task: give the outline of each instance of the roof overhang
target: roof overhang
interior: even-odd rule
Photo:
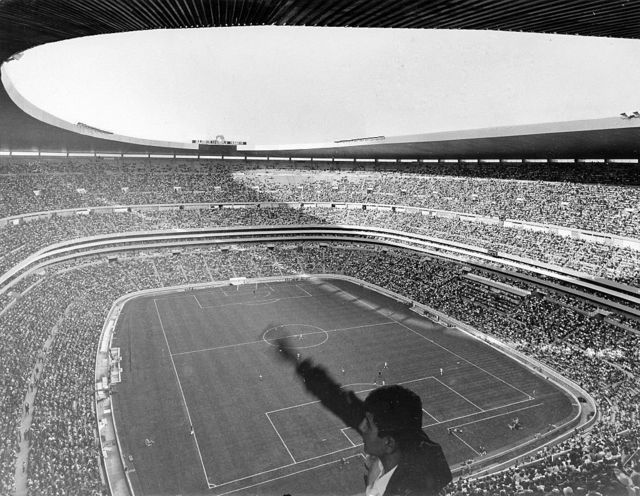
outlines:
[[[452,29],[477,29],[604,36],[622,38],[640,38],[640,2],[527,0],[491,1],[480,4],[474,0],[438,0],[431,2],[382,0],[375,3],[349,0],[333,0],[329,2],[309,2],[302,0],[216,0],[160,0],[152,2],[134,2],[122,0],[1,0],[0,5],[0,60],[4,61],[31,47],[71,38],[101,34],[160,28],[209,27],[233,25],[285,25]],[[580,122],[394,137],[375,142],[357,141],[290,147],[239,149],[239,153],[250,155],[281,154],[288,156],[410,158],[528,158],[583,157],[631,158],[640,156],[638,119],[614,119]],[[194,149],[183,150],[174,143],[144,142],[130,138],[87,133],[72,126],[44,123],[37,112],[25,113],[2,87],[0,91],[0,150],[112,152],[178,152],[197,153]],[[225,147],[224,154],[233,154],[233,147]]]

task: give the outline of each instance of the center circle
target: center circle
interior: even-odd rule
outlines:
[[[287,338],[289,342],[289,349],[304,349],[319,346],[327,342],[329,336],[326,330],[316,326],[305,324],[283,324],[267,329],[262,336],[263,340],[270,345],[275,346],[278,339]]]

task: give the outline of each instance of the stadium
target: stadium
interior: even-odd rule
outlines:
[[[293,143],[288,137],[262,145],[241,135],[215,134],[186,140],[152,137],[61,117],[32,101],[13,75],[32,49],[59,42],[147,31],[214,31],[230,27],[321,28],[395,36],[410,33],[411,43],[436,29],[615,41],[637,41],[640,9],[634,2],[556,1],[317,2],[272,0],[162,0],[157,2],[48,0],[0,1],[0,241],[0,382],[1,386],[0,495],[334,495],[363,493],[363,440],[329,413],[278,359],[278,343],[287,338],[292,356],[322,364],[337,381],[361,399],[384,385],[401,384],[422,398],[422,429],[442,447],[454,477],[442,495],[640,495],[640,351],[640,115],[635,108],[615,108],[605,115],[543,123],[511,123],[430,131],[400,124],[387,130]],[[257,117],[239,119],[248,131]],[[256,115],[255,99],[242,95]],[[411,110],[399,104],[408,122]]]

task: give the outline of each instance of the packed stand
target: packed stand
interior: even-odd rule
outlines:
[[[154,210],[83,215],[55,216],[0,228],[0,245],[4,250],[4,256],[0,256],[0,273],[6,271],[38,250],[57,242],[79,238],[125,232],[176,229],[200,229],[208,227],[223,227],[260,225],[329,224],[359,225],[404,231],[511,254],[613,280],[633,286],[640,286],[640,252],[629,248],[608,246],[553,234],[464,221],[454,218],[437,217],[387,211],[325,208],[306,208],[271,207],[259,208],[180,210],[158,211]]]
[[[12,158],[0,160],[0,195],[4,200],[0,205],[0,218],[20,214],[69,208],[165,203],[290,201],[295,202],[348,202],[405,205],[550,224],[640,238],[638,187],[638,164],[608,165],[605,173],[602,166],[585,164],[566,166],[542,164],[519,164],[516,168],[503,164],[489,164],[461,169],[453,164],[420,164],[419,173],[393,172],[366,172],[313,170],[297,162],[295,172],[289,169],[258,169],[255,163],[232,163],[221,161],[108,161],[101,159],[27,161]],[[566,173],[559,176],[560,168]]]
[[[263,187],[273,198],[296,202],[347,202],[404,205],[474,214],[484,216],[536,222],[634,237],[640,237],[638,185],[630,186],[538,181],[449,177],[440,175],[406,174],[393,172],[342,173],[310,172],[298,171],[281,173],[252,171],[241,178],[252,187]]]

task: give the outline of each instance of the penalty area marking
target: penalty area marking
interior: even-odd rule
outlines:
[[[392,315],[387,315],[388,318],[407,330],[421,338],[444,350],[454,356],[458,359],[467,363],[471,366],[479,370],[501,382],[507,386],[517,391],[529,399],[533,397],[521,389],[478,365],[463,357],[437,342],[423,335],[411,327],[398,320],[390,316]]]
[[[303,292],[309,296],[313,296],[298,284],[282,284],[273,286],[268,283],[250,283],[248,282],[243,284],[232,286],[220,286],[212,289],[207,292],[214,294],[217,292],[222,293],[222,295],[228,298],[234,298],[240,295],[248,295],[257,294],[261,291],[271,294],[285,293],[282,290],[289,288],[295,288]],[[237,288],[234,290],[229,288],[233,287]],[[246,289],[239,289],[241,288],[248,288]]]
[[[414,334],[423,339],[444,350],[454,356],[458,359],[467,363],[471,366],[483,372],[509,387],[517,391],[529,399],[533,399],[531,395],[514,385],[465,358],[456,353],[439,343],[423,335],[411,327],[392,317],[393,313],[387,315],[383,314],[387,318]],[[371,305],[347,291],[343,289],[339,288],[339,290],[357,300],[358,300],[376,312],[382,314],[382,312],[377,308]]]
[[[274,413],[318,403],[320,401],[316,400],[265,412],[270,423],[289,455],[294,462],[285,465],[218,484],[209,484],[210,489],[222,488],[231,484],[240,482],[297,465],[361,447],[364,443],[355,443],[346,432],[352,427],[344,427],[339,429],[351,446],[301,460],[295,460],[284,440],[269,416]],[[333,464],[341,461],[332,459],[332,461],[319,464],[287,474],[279,476],[215,495],[222,496],[261,485]],[[428,424],[421,426],[424,428],[466,418],[530,401],[526,399],[512,403],[450,419],[437,422],[433,424]],[[458,426],[463,426],[481,422],[496,417],[509,415],[522,410],[542,406],[542,402],[506,412],[461,424]],[[433,375],[406,381],[399,384],[405,384],[432,379],[436,379]],[[354,383],[345,385],[342,387],[371,386],[366,383]],[[464,440],[457,436],[455,436],[471,450],[480,455],[477,451]],[[362,454],[354,454],[344,459],[362,456]],[[358,391],[358,393],[368,392],[376,388]]]
[[[281,442],[284,447],[289,455],[294,465],[295,464],[297,463],[296,460],[289,449],[286,443],[275,426],[273,422],[270,417],[268,412],[264,412],[266,416]]]
[[[476,408],[480,410],[481,413],[485,410],[483,408],[477,405],[473,402],[460,393],[449,386],[434,376],[433,379],[453,392],[459,396],[467,402]]]
[[[543,406],[543,403],[539,403],[537,404],[531,405],[510,411],[491,416],[457,425],[450,427],[451,431],[450,430],[451,434],[459,440],[475,453],[477,456],[481,456],[481,453],[474,448],[466,441],[459,434],[456,430],[461,427],[477,423],[484,422],[484,421],[503,416],[511,415],[517,412],[541,406]]]
[[[224,496],[236,492],[252,488],[275,481],[327,466],[341,462],[340,458],[339,460],[334,460],[316,465],[315,466],[303,469],[287,474],[279,476],[263,481],[232,490],[223,493],[219,493],[215,496]],[[209,489],[213,489],[254,477],[285,468],[291,467],[296,464],[289,464],[284,466],[273,469],[246,477],[218,485],[209,484]],[[363,457],[362,453],[358,453],[344,458],[344,460],[348,460],[352,458]],[[335,451],[336,454],[340,451],[346,451],[344,450]]]
[[[221,291],[223,295],[228,298],[235,298],[243,296],[269,297],[275,292],[269,288],[261,288],[260,290],[251,292],[247,291],[231,291],[229,295],[225,289],[222,289]]]
[[[475,416],[480,414],[494,411],[531,401],[530,399],[525,399],[503,405],[500,405],[492,408],[486,409],[481,412],[475,412],[460,416],[442,420],[436,422],[432,424],[427,424],[422,427],[430,427],[458,420]]]
[[[346,431],[351,429],[356,430],[351,427],[343,427],[345,428],[341,428],[340,431],[346,438],[351,444],[353,448],[358,447],[363,445],[363,443],[359,443],[357,444],[353,442],[349,436]]]

